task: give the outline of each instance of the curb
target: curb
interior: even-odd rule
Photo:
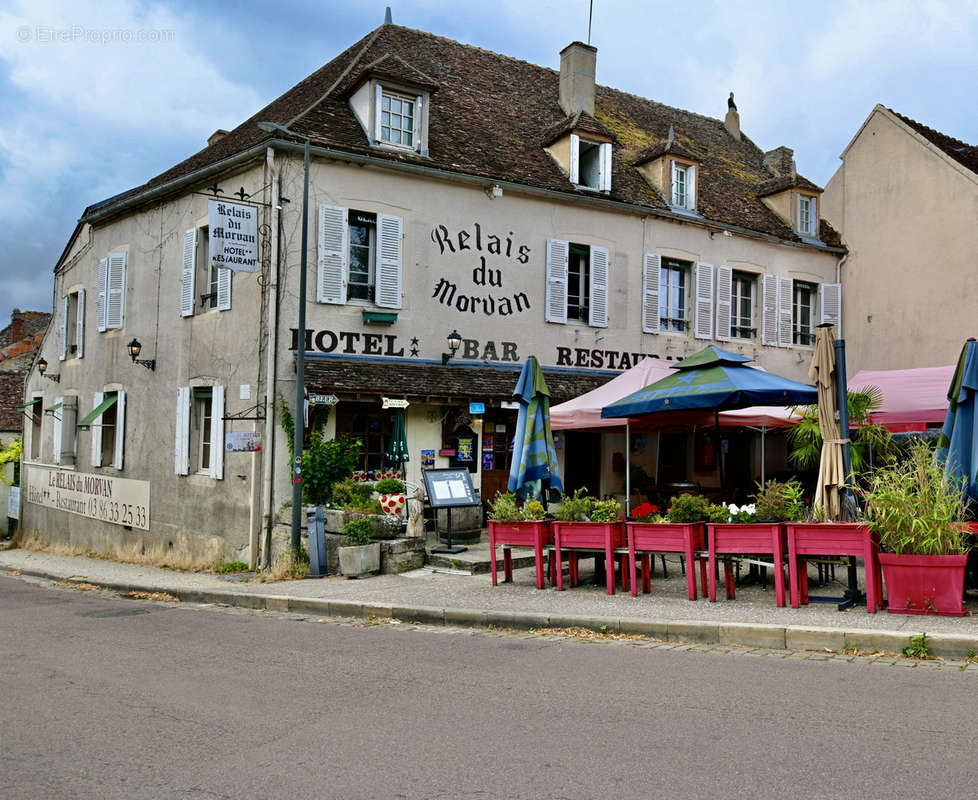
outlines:
[[[709,645],[727,645],[784,650],[823,650],[838,651],[846,647],[900,653],[921,631],[902,633],[897,631],[775,625],[731,622],[658,620],[645,618],[609,617],[453,608],[363,603],[352,601],[307,598],[273,594],[170,588],[154,585],[92,580],[88,578],[67,578],[38,570],[20,569],[19,574],[66,583],[86,583],[117,592],[167,592],[184,602],[205,603],[250,609],[358,619],[391,618],[410,623],[483,628],[494,626],[526,630],[547,627],[578,627],[594,631],[643,635],[669,642]],[[965,659],[978,650],[978,637],[943,633],[927,633],[927,647],[932,656],[953,659]]]

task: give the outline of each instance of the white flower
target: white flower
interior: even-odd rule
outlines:
[[[735,515],[739,513],[738,507],[735,504],[731,503],[728,506],[728,510],[731,515]]]
[[[748,505],[743,507],[742,506],[742,511],[746,511],[752,515],[756,513],[756,505],[752,503]]]

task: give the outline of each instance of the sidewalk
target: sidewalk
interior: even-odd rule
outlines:
[[[450,625],[522,628],[574,626],[644,634],[664,640],[786,649],[839,650],[845,647],[900,652],[916,634],[926,633],[931,654],[951,658],[965,658],[978,649],[978,615],[978,600],[968,600],[969,617],[953,618],[866,612],[865,605],[839,613],[835,603],[814,603],[798,609],[776,607],[773,587],[746,586],[738,589],[736,600],[724,600],[722,587],[716,603],[688,600],[678,560],[668,560],[669,578],[663,579],[658,561],[650,595],[619,593],[609,597],[602,587],[586,584],[559,592],[552,588],[536,590],[533,567],[514,570],[514,583],[492,587],[489,576],[432,572],[429,568],[399,575],[382,575],[356,581],[338,577],[269,583],[204,573],[184,572],[82,557],[52,555],[17,549],[0,551],[0,574],[17,573],[50,579],[86,582],[122,591],[169,592],[182,600],[343,617],[378,617]],[[838,583],[821,589],[811,586],[811,595],[841,596],[844,586]]]

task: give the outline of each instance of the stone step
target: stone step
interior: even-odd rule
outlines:
[[[431,549],[446,545],[434,536],[429,535],[426,548],[426,562],[428,566],[440,567],[465,571],[475,574],[487,574],[491,571],[488,538],[488,533],[484,533],[478,542],[457,543],[467,549],[460,553],[433,553]],[[534,566],[535,558],[532,549],[524,548],[513,548],[512,552],[514,569]],[[497,570],[503,570],[502,548],[497,547]]]

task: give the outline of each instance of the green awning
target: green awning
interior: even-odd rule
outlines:
[[[44,408],[44,413],[53,415],[57,410],[61,409],[63,404],[61,401],[55,404],[45,409]]]
[[[42,402],[42,398],[35,398],[27,403],[23,405],[17,407],[17,411],[24,411],[25,409],[32,408],[33,406]]]
[[[100,417],[109,407],[116,403],[118,396],[117,394],[112,394],[107,397],[87,415],[83,419],[77,423],[77,428],[89,428],[93,421]]]

